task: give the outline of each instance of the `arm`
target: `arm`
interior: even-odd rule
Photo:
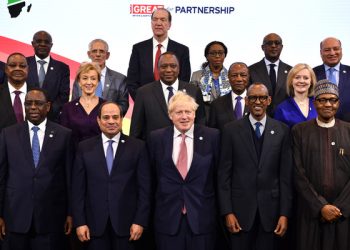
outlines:
[[[3,240],[4,238],[6,229],[5,224],[3,217],[4,200],[6,183],[7,167],[6,147],[4,129],[0,134],[0,239]]]

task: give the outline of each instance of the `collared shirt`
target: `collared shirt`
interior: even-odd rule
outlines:
[[[325,123],[319,120],[317,116],[316,121],[319,127],[328,128],[330,128],[334,126],[335,124],[335,120],[333,117],[333,120],[331,122],[327,123]]]
[[[192,127],[185,133],[186,137],[185,142],[186,142],[187,154],[187,170],[189,170],[192,162],[193,156],[193,150],[194,130],[194,125],[192,125]],[[174,126],[174,132],[173,145],[173,149],[172,158],[175,165],[177,164],[177,162],[180,150],[180,146],[182,139],[181,135],[183,134]]]
[[[8,86],[11,99],[12,105],[13,107],[15,96],[16,96],[14,92],[15,91],[17,90],[22,92],[19,96],[20,99],[22,104],[23,115],[25,115],[25,110],[24,106],[25,96],[27,92],[27,86],[26,81],[20,89],[15,89],[8,81]]]
[[[158,48],[158,44],[161,44],[162,45],[161,50],[161,54],[167,51],[168,44],[169,42],[169,38],[167,37],[164,41],[160,43],[153,37],[152,42],[153,40],[153,69],[155,64],[155,59]]]
[[[109,140],[113,140],[115,142],[112,144],[113,150],[113,152],[114,156],[115,156],[117,149],[120,137],[121,132],[120,134],[120,132],[112,138],[111,139],[107,137],[104,133],[101,133],[103,146],[104,150],[105,158],[107,154],[107,149],[109,144]]]
[[[175,94],[179,89],[179,82],[177,78],[176,80],[172,85],[168,85],[166,84],[160,80],[163,92],[165,99],[166,104],[168,104],[168,100],[169,90],[166,88],[171,87],[173,87],[173,94]]]
[[[28,122],[27,120],[28,124],[30,139],[30,143],[32,146],[32,142],[34,133],[35,132],[31,129],[35,126],[39,127],[39,130],[37,131],[38,139],[39,139],[40,151],[41,152],[45,135],[45,133],[47,120],[45,117],[45,120],[41,123],[38,125],[36,125],[32,124],[29,120]]]
[[[104,90],[105,84],[105,78],[107,69],[106,65],[101,71],[101,77],[100,81],[101,81],[102,90]]]
[[[246,90],[240,95],[239,96],[243,97],[242,98],[241,100],[242,112],[242,116],[244,116],[244,115],[245,99],[247,91]],[[233,106],[233,110],[235,110],[235,107],[237,102],[236,97],[238,96],[237,94],[232,91],[231,90],[231,94]]]
[[[275,64],[275,67],[274,67],[276,74],[276,78],[278,78],[278,69],[280,61],[281,60],[278,60],[274,62],[273,63],[268,60],[265,58],[264,59],[266,66],[268,74],[270,74],[270,64]]]
[[[46,62],[43,66],[44,68],[45,74],[47,73],[49,62],[50,64],[50,56],[46,57],[47,58],[42,59],[35,55],[35,58],[37,66],[37,73],[39,76],[39,73],[41,65],[38,61],[40,60],[44,60]]]
[[[264,131],[266,123],[267,115],[266,117],[266,113],[265,115],[260,121],[256,120],[250,113],[249,118],[250,122],[254,130],[255,130],[256,126],[255,125],[256,122],[260,122],[261,124],[260,128],[259,126],[260,134],[262,135]]]
[[[328,66],[329,65],[324,64],[325,69],[326,77],[328,80],[329,72],[328,70],[331,68],[334,68],[335,70],[334,74],[336,82],[336,85],[340,84],[339,83],[339,76],[340,68],[340,64],[339,62],[336,66],[332,67]]]

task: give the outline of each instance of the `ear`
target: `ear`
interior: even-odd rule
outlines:
[[[269,96],[267,100],[267,105],[269,106],[271,104],[272,100],[271,96]]]
[[[106,60],[108,60],[110,56],[110,52],[106,52]]]

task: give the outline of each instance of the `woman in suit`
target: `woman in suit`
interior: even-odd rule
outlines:
[[[306,64],[301,63],[294,66],[290,71],[287,77],[287,93],[290,97],[284,101],[277,106],[274,114],[274,118],[285,123],[290,127],[292,127],[296,124],[305,121],[316,118],[317,114],[315,108],[313,104],[313,94],[314,86],[316,82],[316,77],[314,72],[310,66]]]
[[[76,99],[69,102],[64,105],[60,116],[60,124],[71,129],[72,131],[72,137],[76,147],[80,141],[91,137],[100,133],[96,118],[97,116],[100,105],[105,101],[97,96],[96,97],[95,91],[100,80],[101,75],[99,66],[94,63],[86,62],[81,64],[77,72],[76,79],[82,91],[82,95]]]

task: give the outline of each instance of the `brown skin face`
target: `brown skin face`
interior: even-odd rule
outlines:
[[[328,66],[332,67],[338,64],[342,58],[342,48],[339,40],[335,38],[326,38],[326,39],[322,41],[321,46],[320,54],[324,64],[328,65]]]
[[[253,86],[248,89],[248,91],[247,95],[245,99],[246,106],[248,106],[250,113],[253,117],[255,120],[259,121],[265,117],[267,107],[271,104],[271,98],[272,97],[268,96],[268,91],[264,84],[260,84],[258,85],[251,85]],[[255,102],[249,100],[249,97],[258,97]],[[267,99],[264,101],[260,101],[259,98],[260,97],[266,97],[267,95]]]
[[[43,59],[49,56],[52,46],[53,45],[51,35],[44,31],[40,31],[35,34],[33,38],[32,45],[34,49],[35,53],[39,58]]]
[[[112,138],[119,133],[122,129],[122,118],[120,110],[118,106],[112,103],[108,103],[103,106],[101,112],[101,117],[97,117],[97,121],[100,129],[102,133],[104,133],[108,138]]]
[[[281,52],[283,48],[282,40],[279,35],[275,34],[276,33],[271,33],[264,37],[263,44],[261,47],[264,52],[265,56],[265,58],[271,62],[274,62],[278,60],[280,56]]]
[[[243,64],[235,64],[230,67],[228,74],[229,81],[233,92],[238,95],[241,95],[247,87],[248,86],[249,78],[249,71],[247,67]]]
[[[97,62],[102,70],[104,68],[106,64],[106,60],[109,58],[110,54],[107,50],[104,43],[100,42],[96,42],[92,44],[91,50],[87,52],[88,56],[91,60],[93,62]]]
[[[318,96],[317,96],[315,100],[314,101],[314,105],[316,109],[318,115],[318,119],[323,122],[327,123],[333,120],[337,111],[339,107],[339,99],[337,102],[333,103],[330,102],[329,99],[338,99],[337,95],[331,94],[322,94]],[[327,101],[325,103],[321,103],[322,99]]]
[[[27,78],[28,74],[28,65],[25,57],[16,53],[8,58],[7,63],[5,68],[5,72],[7,76],[8,80],[12,86],[18,89],[23,86]]]
[[[170,54],[166,54],[160,56],[159,61],[158,67],[160,79],[167,85],[171,85],[175,82],[178,77],[179,73],[179,63],[176,57],[176,56]]]
[[[211,69],[212,70],[216,69],[220,70],[223,68],[223,64],[225,59],[225,51],[223,47],[219,44],[213,44],[210,48],[206,57],[207,60]]]
[[[47,101],[44,94],[40,91],[36,90],[33,90],[28,92],[25,98],[25,104],[24,102],[25,109],[26,119],[35,125],[38,125],[44,121],[50,109],[50,102]]]

